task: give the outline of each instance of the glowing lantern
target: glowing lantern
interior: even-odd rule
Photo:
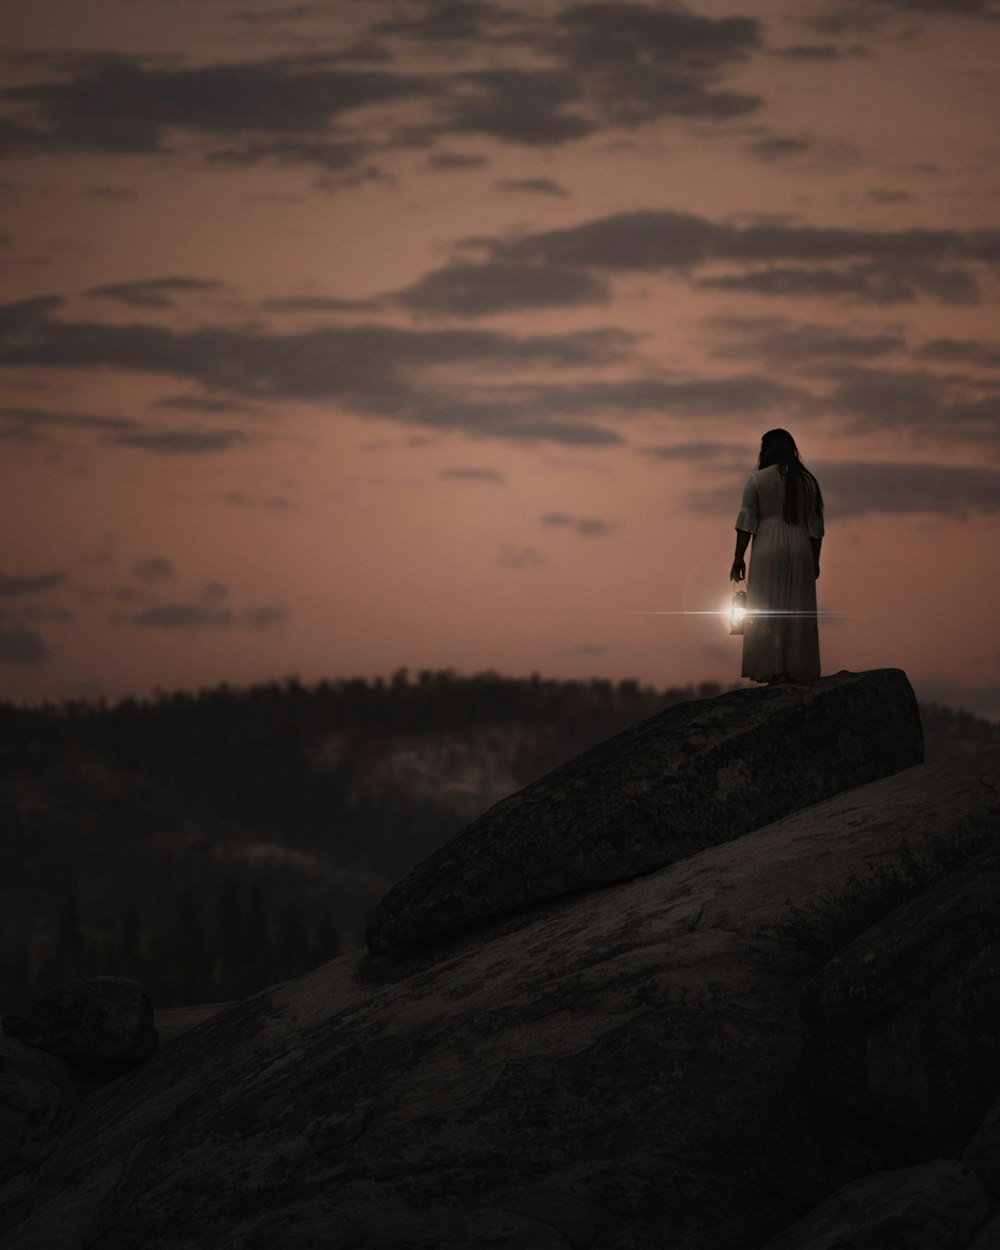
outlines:
[[[730,611],[730,635],[743,635],[744,627],[747,614],[747,593],[743,590],[734,590]]]

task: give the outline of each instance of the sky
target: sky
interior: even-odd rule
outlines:
[[[6,0],[0,86],[0,700],[29,703],[278,680],[390,675],[400,667],[672,684],[739,680],[740,644],[715,612],[726,604],[740,494],[767,428],[787,427],[825,493],[827,529],[818,588],[823,672],[902,666],[920,696],[1000,718],[1000,543],[1000,152],[1000,0],[699,0],[693,3],[538,0]]]

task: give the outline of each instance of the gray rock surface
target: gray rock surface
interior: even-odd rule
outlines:
[[[4,1033],[29,1045],[73,1061],[127,1067],[142,1062],[155,1052],[159,1040],[154,1026],[152,1005],[140,982],[124,978],[102,976],[85,978],[56,987],[41,996],[28,1017],[6,1016],[3,1021]]]
[[[926,1164],[873,1174],[842,1188],[783,1234],[769,1243],[764,1250],[965,1250],[970,1237],[990,1215],[993,1205],[977,1176],[957,1160],[945,1159]]]
[[[807,683],[736,691],[716,698],[674,705],[575,758],[533,784],[493,806],[397,883],[379,904],[366,936],[372,953],[382,953],[481,920],[599,884],[619,881],[652,871],[850,788],[917,764],[923,759],[922,731],[914,695],[902,670],[884,669],[857,674],[846,672]]]
[[[1000,850],[985,853],[889,914],[844,949],[805,987],[802,1006],[814,1032],[808,1067],[815,1086],[823,1096],[866,1118],[948,1143],[957,1155],[1000,1091]],[[996,840],[1000,846],[1000,803],[996,809]]]
[[[976,1172],[998,1201],[1000,1201],[1000,1097],[992,1105],[963,1152],[962,1160]]]
[[[931,768],[918,767],[851,791],[645,877],[552,903],[512,930],[455,934],[446,947],[375,961],[354,952],[228,1009],[183,1033],[140,1068],[94,1094],[82,1117],[26,1185],[0,1187],[0,1240],[5,1250],[79,1250],[81,1244],[127,1250],[185,1250],[194,1244],[247,1249],[436,1250],[754,1250],[844,1183],[843,1167],[831,1167],[798,1083],[804,1029],[798,998],[810,966],[785,927],[792,907],[836,901],[857,871],[893,861],[903,841],[916,848],[961,829],[964,815],[980,809],[1000,780],[1000,753]]]
[[[0,1034],[0,1182],[37,1165],[51,1153],[62,1134],[72,1121],[80,1101],[81,1090],[70,1068],[64,1061]]]
[[[996,1216],[978,1231],[975,1237],[967,1246],[965,1250],[1000,1250],[1000,1216]]]

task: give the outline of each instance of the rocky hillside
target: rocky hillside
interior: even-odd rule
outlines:
[[[401,883],[376,916],[371,953],[355,951],[241,1002],[197,1013],[159,1013],[160,1050],[122,1076],[40,1050],[45,1030],[21,1020],[0,1053],[0,1139],[22,1147],[1,1153],[0,1242],[5,1248],[337,1247],[341,1250],[655,1250],[984,1249],[1000,1245],[1000,751],[923,766],[916,704],[903,675],[891,670],[734,694],[663,712],[493,808]]]

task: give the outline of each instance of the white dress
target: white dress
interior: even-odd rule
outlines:
[[[820,676],[814,560],[810,538],[822,538],[825,528],[815,485],[807,474],[800,475],[799,522],[790,525],[783,519],[783,501],[786,484],[784,466],[771,465],[749,475],[735,529],[753,534],[750,562],[747,579],[747,613],[744,636],[742,676],[762,683],[780,675],[806,680]]]

